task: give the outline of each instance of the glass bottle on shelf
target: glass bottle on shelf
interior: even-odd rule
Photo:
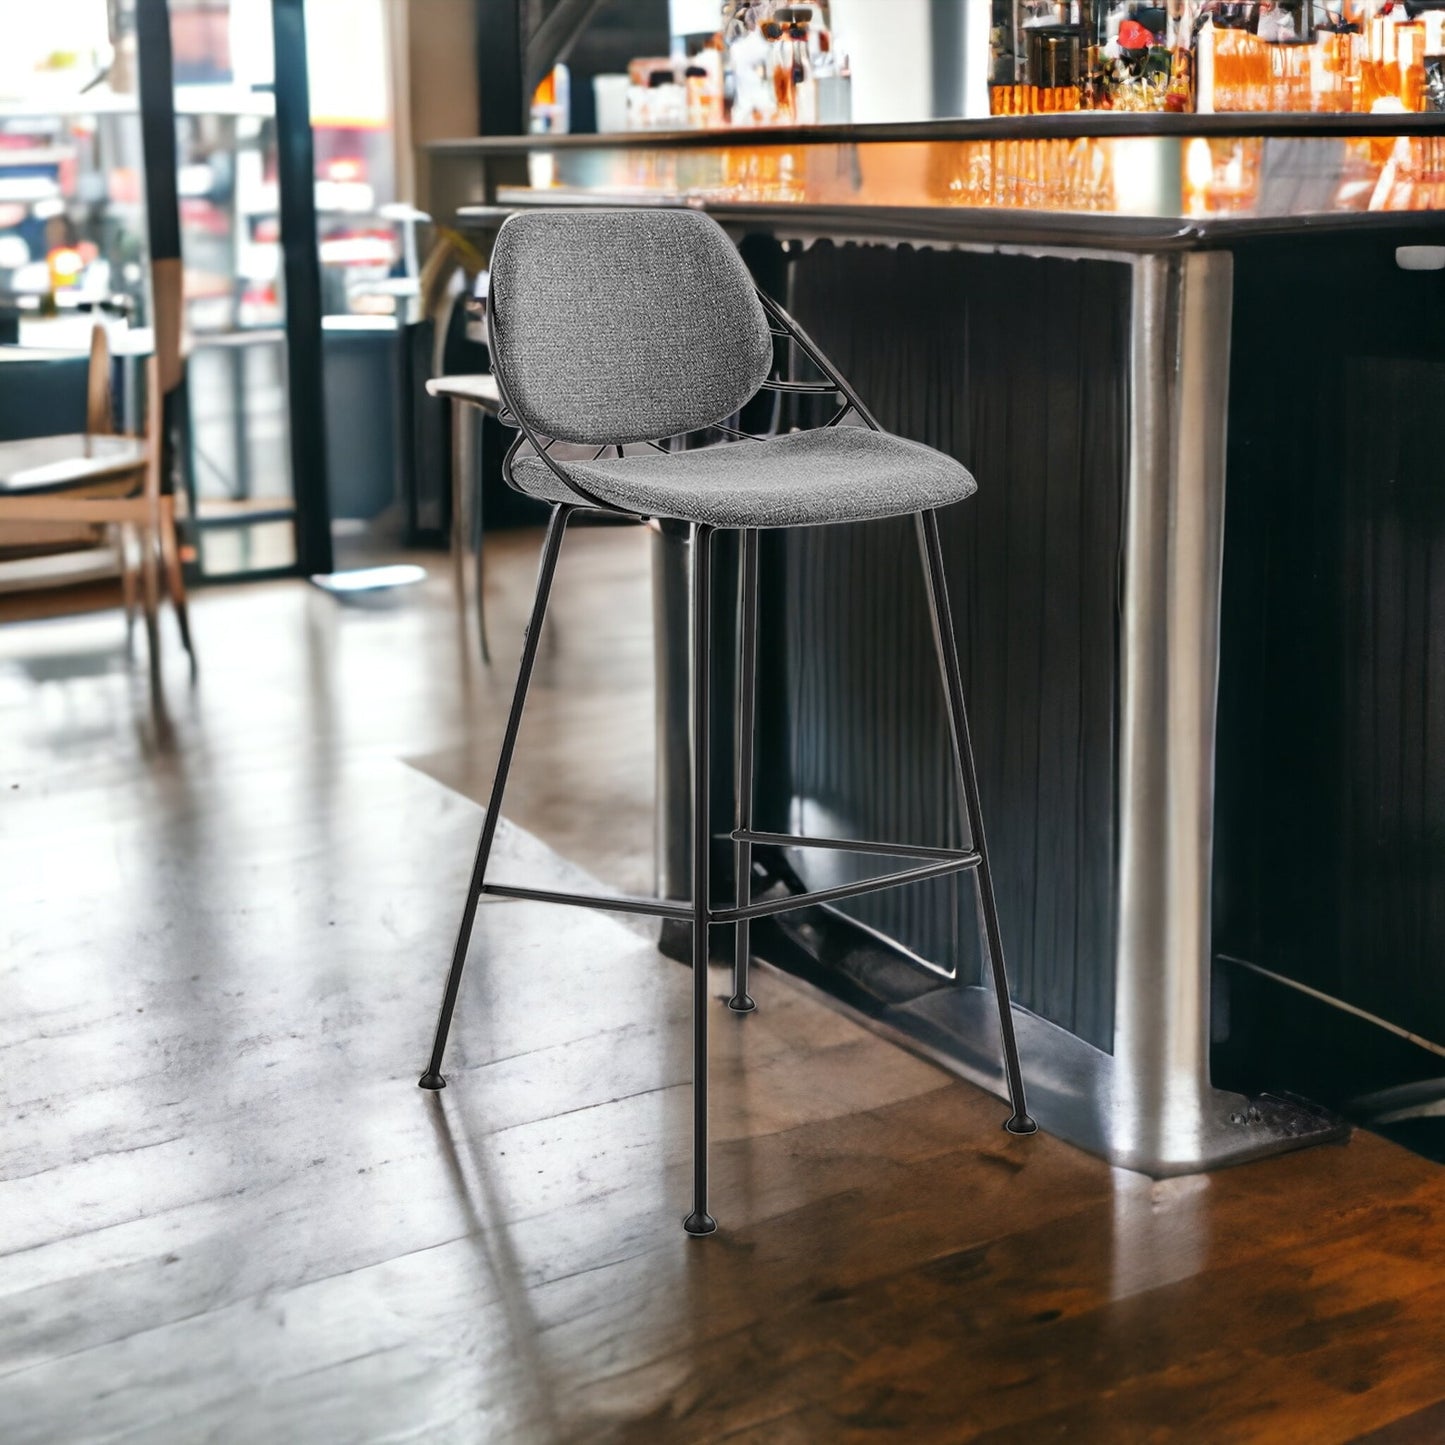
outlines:
[[[730,117],[732,125],[757,126],[772,123],[776,107],[771,70],[773,44],[780,32],[771,20],[772,0],[729,0],[722,33],[727,55],[727,71],[731,79]],[[770,41],[768,30],[775,32]]]
[[[1030,109],[1044,114],[1079,110],[1084,41],[1077,0],[1026,0],[1026,8],[1031,12],[1025,20],[1025,50]]]
[[[771,84],[773,108],[772,122],[781,125],[793,124],[797,118],[792,76],[792,46],[789,34],[790,26],[784,18],[785,11],[778,11],[758,25],[759,32],[768,44],[766,72]]]
[[[707,64],[705,51],[686,66],[684,74],[687,126],[692,129],[705,129],[719,127],[723,122],[722,89],[717,64]]]
[[[566,64],[559,62],[544,76],[535,89],[530,110],[530,129],[532,133],[564,134],[570,130],[570,71]]]
[[[795,6],[787,14],[787,44],[790,50],[791,72],[790,78],[793,102],[794,122],[800,124],[815,124],[818,118],[818,100],[811,53],[810,38],[811,6]]]
[[[760,21],[756,31],[767,47],[763,54],[763,82],[767,92],[759,97],[760,103],[756,105],[757,124],[783,126],[792,123],[792,71],[780,82],[783,46],[783,23],[773,15]]]
[[[1083,52],[1081,30],[1073,25],[1036,25],[1026,30],[1027,108],[1030,112],[1044,114],[1075,111],[1080,108],[1081,61]]]

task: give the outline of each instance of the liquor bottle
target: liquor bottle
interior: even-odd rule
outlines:
[[[818,118],[818,99],[810,49],[810,24],[812,17],[811,6],[795,6],[788,13],[788,41],[791,51],[791,87],[794,100],[794,120],[800,124],[815,124]]]
[[[570,128],[570,71],[566,64],[559,62],[544,76],[535,89],[530,110],[529,128],[532,133],[567,133]]]
[[[796,118],[792,81],[790,46],[787,36],[787,27],[776,14],[772,18],[762,21],[758,27],[758,32],[768,44],[766,72],[771,82],[773,110],[772,121],[777,124],[792,124]]]
[[[720,69],[716,53],[704,50],[685,67],[684,78],[687,124],[690,129],[709,129],[723,125],[723,102]]]
[[[736,26],[728,34],[728,70],[732,77],[731,124],[738,126],[757,126],[770,124],[774,117],[775,105],[771,72],[773,47],[764,30],[772,27],[770,22],[758,21],[751,25]],[[755,17],[755,10],[746,11],[747,17]]]
[[[1079,110],[1082,49],[1082,36],[1077,26],[1033,26],[1025,32],[1030,110],[1038,113],[1057,113]]]

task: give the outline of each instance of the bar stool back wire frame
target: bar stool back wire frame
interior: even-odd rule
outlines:
[[[624,510],[593,494],[550,455],[554,439],[539,433],[516,406],[498,357],[495,305],[488,307],[489,350],[502,404],[499,420],[518,431],[502,463],[504,480],[517,489],[512,463],[528,447],[578,501],[554,503],[543,543],[534,600],[524,638],[518,674],[436,1026],[431,1057],[418,1085],[431,1091],[446,1087],[441,1066],[481,894],[677,920],[691,925],[692,1006],[693,1200],[683,1228],[694,1237],[713,1233],[718,1226],[708,1210],[707,1081],[708,930],[714,925],[737,925],[730,1010],[742,1016],[756,1008],[749,991],[750,920],[961,872],[973,873],[997,1005],[1004,1067],[1012,1111],[1004,1126],[1012,1134],[1033,1134],[1038,1127],[1028,1113],[950,604],[936,510],[913,514],[953,753],[971,846],[960,849],[767,833],[753,829],[753,770],[759,527],[724,528],[691,521],[691,744],[692,896],[689,901],[620,895],[594,895],[487,882],[486,873],[564,534],[575,512],[597,511],[612,519],[647,523],[652,517]],[[710,897],[710,685],[712,654],[712,538],[717,530],[740,531],[739,650],[735,696],[734,827],[728,835],[734,849],[735,899],[729,906],[716,906]],[[820,848],[911,860],[905,868],[845,884],[753,901],[751,897],[752,847]],[[817,382],[767,376],[759,388],[786,396],[833,396],[843,403],[824,427],[836,427],[852,414],[872,432],[884,430],[854,389],[782,305],[753,285],[775,344],[781,340],[823,377]],[[735,445],[767,439],[719,422],[645,443],[660,452],[695,432],[720,432]],[[622,445],[607,443],[593,456],[624,455]]]

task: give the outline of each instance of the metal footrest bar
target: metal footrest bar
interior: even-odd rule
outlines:
[[[830,395],[841,394],[839,386],[831,382],[806,382],[774,379],[770,378],[761,384],[763,389],[785,394],[816,395]]]
[[[897,843],[862,840],[844,840],[743,830],[737,830],[730,835],[732,840],[764,845],[795,848],[815,848],[875,855],[943,860],[949,859],[961,861],[967,866],[967,860],[977,861],[978,855],[971,850],[943,848]]]
[[[692,918],[691,904],[676,901],[625,895],[600,895],[582,894],[501,884],[485,883],[480,891],[487,894],[510,898],[592,908],[604,911],[620,912],[687,920]]]
[[[778,914],[809,906],[833,902],[927,879],[946,876],[978,867],[981,859],[977,853],[951,854],[944,859],[923,864],[919,866],[839,886],[750,903],[745,906],[711,910],[708,919],[714,923],[723,924]]]
[[[978,867],[980,860],[978,853],[927,849],[923,854],[932,860],[915,867],[833,887],[721,909],[708,909],[708,923],[724,924],[782,913],[809,906],[833,902],[926,879],[946,876]],[[624,895],[594,895],[485,882],[481,892],[501,897],[692,921],[694,912],[689,902]],[[791,842],[789,835],[758,833],[745,835],[744,841]],[[849,851],[870,851],[832,840],[797,840],[815,846],[832,846]]]

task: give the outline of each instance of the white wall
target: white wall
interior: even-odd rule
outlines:
[[[427,210],[430,200],[428,158],[421,148],[429,140],[476,136],[478,128],[479,103],[476,53],[475,6],[464,0],[411,0],[406,9],[405,83],[408,103],[408,126],[415,168],[415,203]]]
[[[831,8],[837,51],[850,57],[852,72],[852,119],[856,123],[926,120],[932,118],[932,102],[930,0],[832,0]]]
[[[721,26],[722,0],[669,0],[670,34],[677,36],[716,31]]]
[[[991,12],[993,7],[984,0],[962,0],[966,5],[964,33],[964,52],[959,62],[964,66],[964,115],[970,118],[987,117],[990,113],[989,93]]]

